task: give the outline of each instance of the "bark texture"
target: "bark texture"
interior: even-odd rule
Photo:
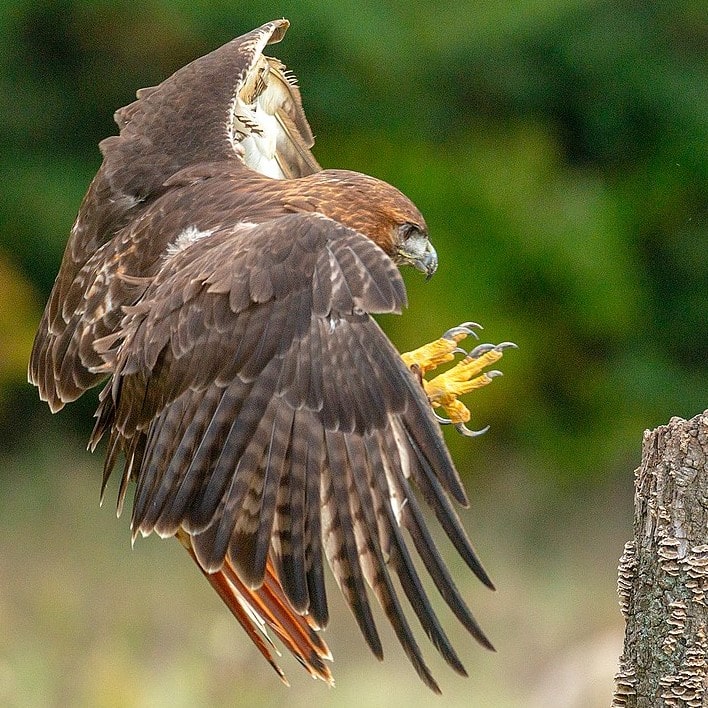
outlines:
[[[618,588],[621,609],[626,621],[624,648],[615,682],[614,707],[655,708],[661,706],[708,707],[706,680],[708,669],[708,416],[706,411],[688,421],[673,417],[667,425],[644,433],[641,465],[635,472],[635,501],[634,538],[626,544],[619,565]]]

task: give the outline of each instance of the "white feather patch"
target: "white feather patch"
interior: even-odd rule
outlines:
[[[389,492],[389,501],[396,520],[398,525],[401,526],[401,519],[403,510],[408,501],[406,497],[401,495],[400,485],[396,481],[394,473],[390,468],[385,456],[383,462],[386,475]],[[400,424],[394,416],[389,415],[388,419],[391,430],[394,436],[399,453],[400,464],[405,478],[410,478],[410,462],[407,447],[403,442],[404,431],[401,429]]]
[[[268,64],[261,58],[253,63],[250,72],[263,71],[265,86],[252,102],[248,103],[240,96],[244,95],[236,92],[229,106],[227,125],[227,137],[235,152],[249,168],[271,178],[281,179],[286,178],[276,158],[277,142],[290,139],[276,117],[277,112],[284,108],[285,103],[289,98],[277,81],[268,81]]]
[[[178,234],[177,238],[167,246],[166,253],[166,257],[172,257],[200,239],[210,236],[215,230],[200,231],[196,225],[190,225]]]

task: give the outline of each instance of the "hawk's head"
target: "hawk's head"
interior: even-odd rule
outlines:
[[[408,264],[431,277],[437,268],[438,261],[436,252],[429,239],[427,226],[421,213],[409,198],[388,183],[361,173],[335,169],[322,171],[298,180],[300,191],[305,187],[310,198],[310,207],[331,218],[369,237],[399,265]]]

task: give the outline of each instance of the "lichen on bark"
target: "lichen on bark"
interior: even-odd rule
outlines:
[[[699,708],[708,705],[706,686],[708,671],[708,494],[708,410],[690,420],[672,418],[668,425],[644,433],[641,465],[635,472],[635,501],[634,538],[626,544],[619,564],[618,589],[621,610],[626,620],[624,648],[615,682],[614,708],[647,708],[682,706]]]

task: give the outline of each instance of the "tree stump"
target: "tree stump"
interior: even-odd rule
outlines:
[[[681,706],[696,707],[708,706],[706,679],[708,667],[708,416],[706,412],[688,421],[673,417],[667,425],[644,433],[641,465],[635,472],[635,501],[634,538],[626,544],[619,564],[618,589],[621,610],[626,620],[624,648],[615,682],[614,707],[649,708]]]

